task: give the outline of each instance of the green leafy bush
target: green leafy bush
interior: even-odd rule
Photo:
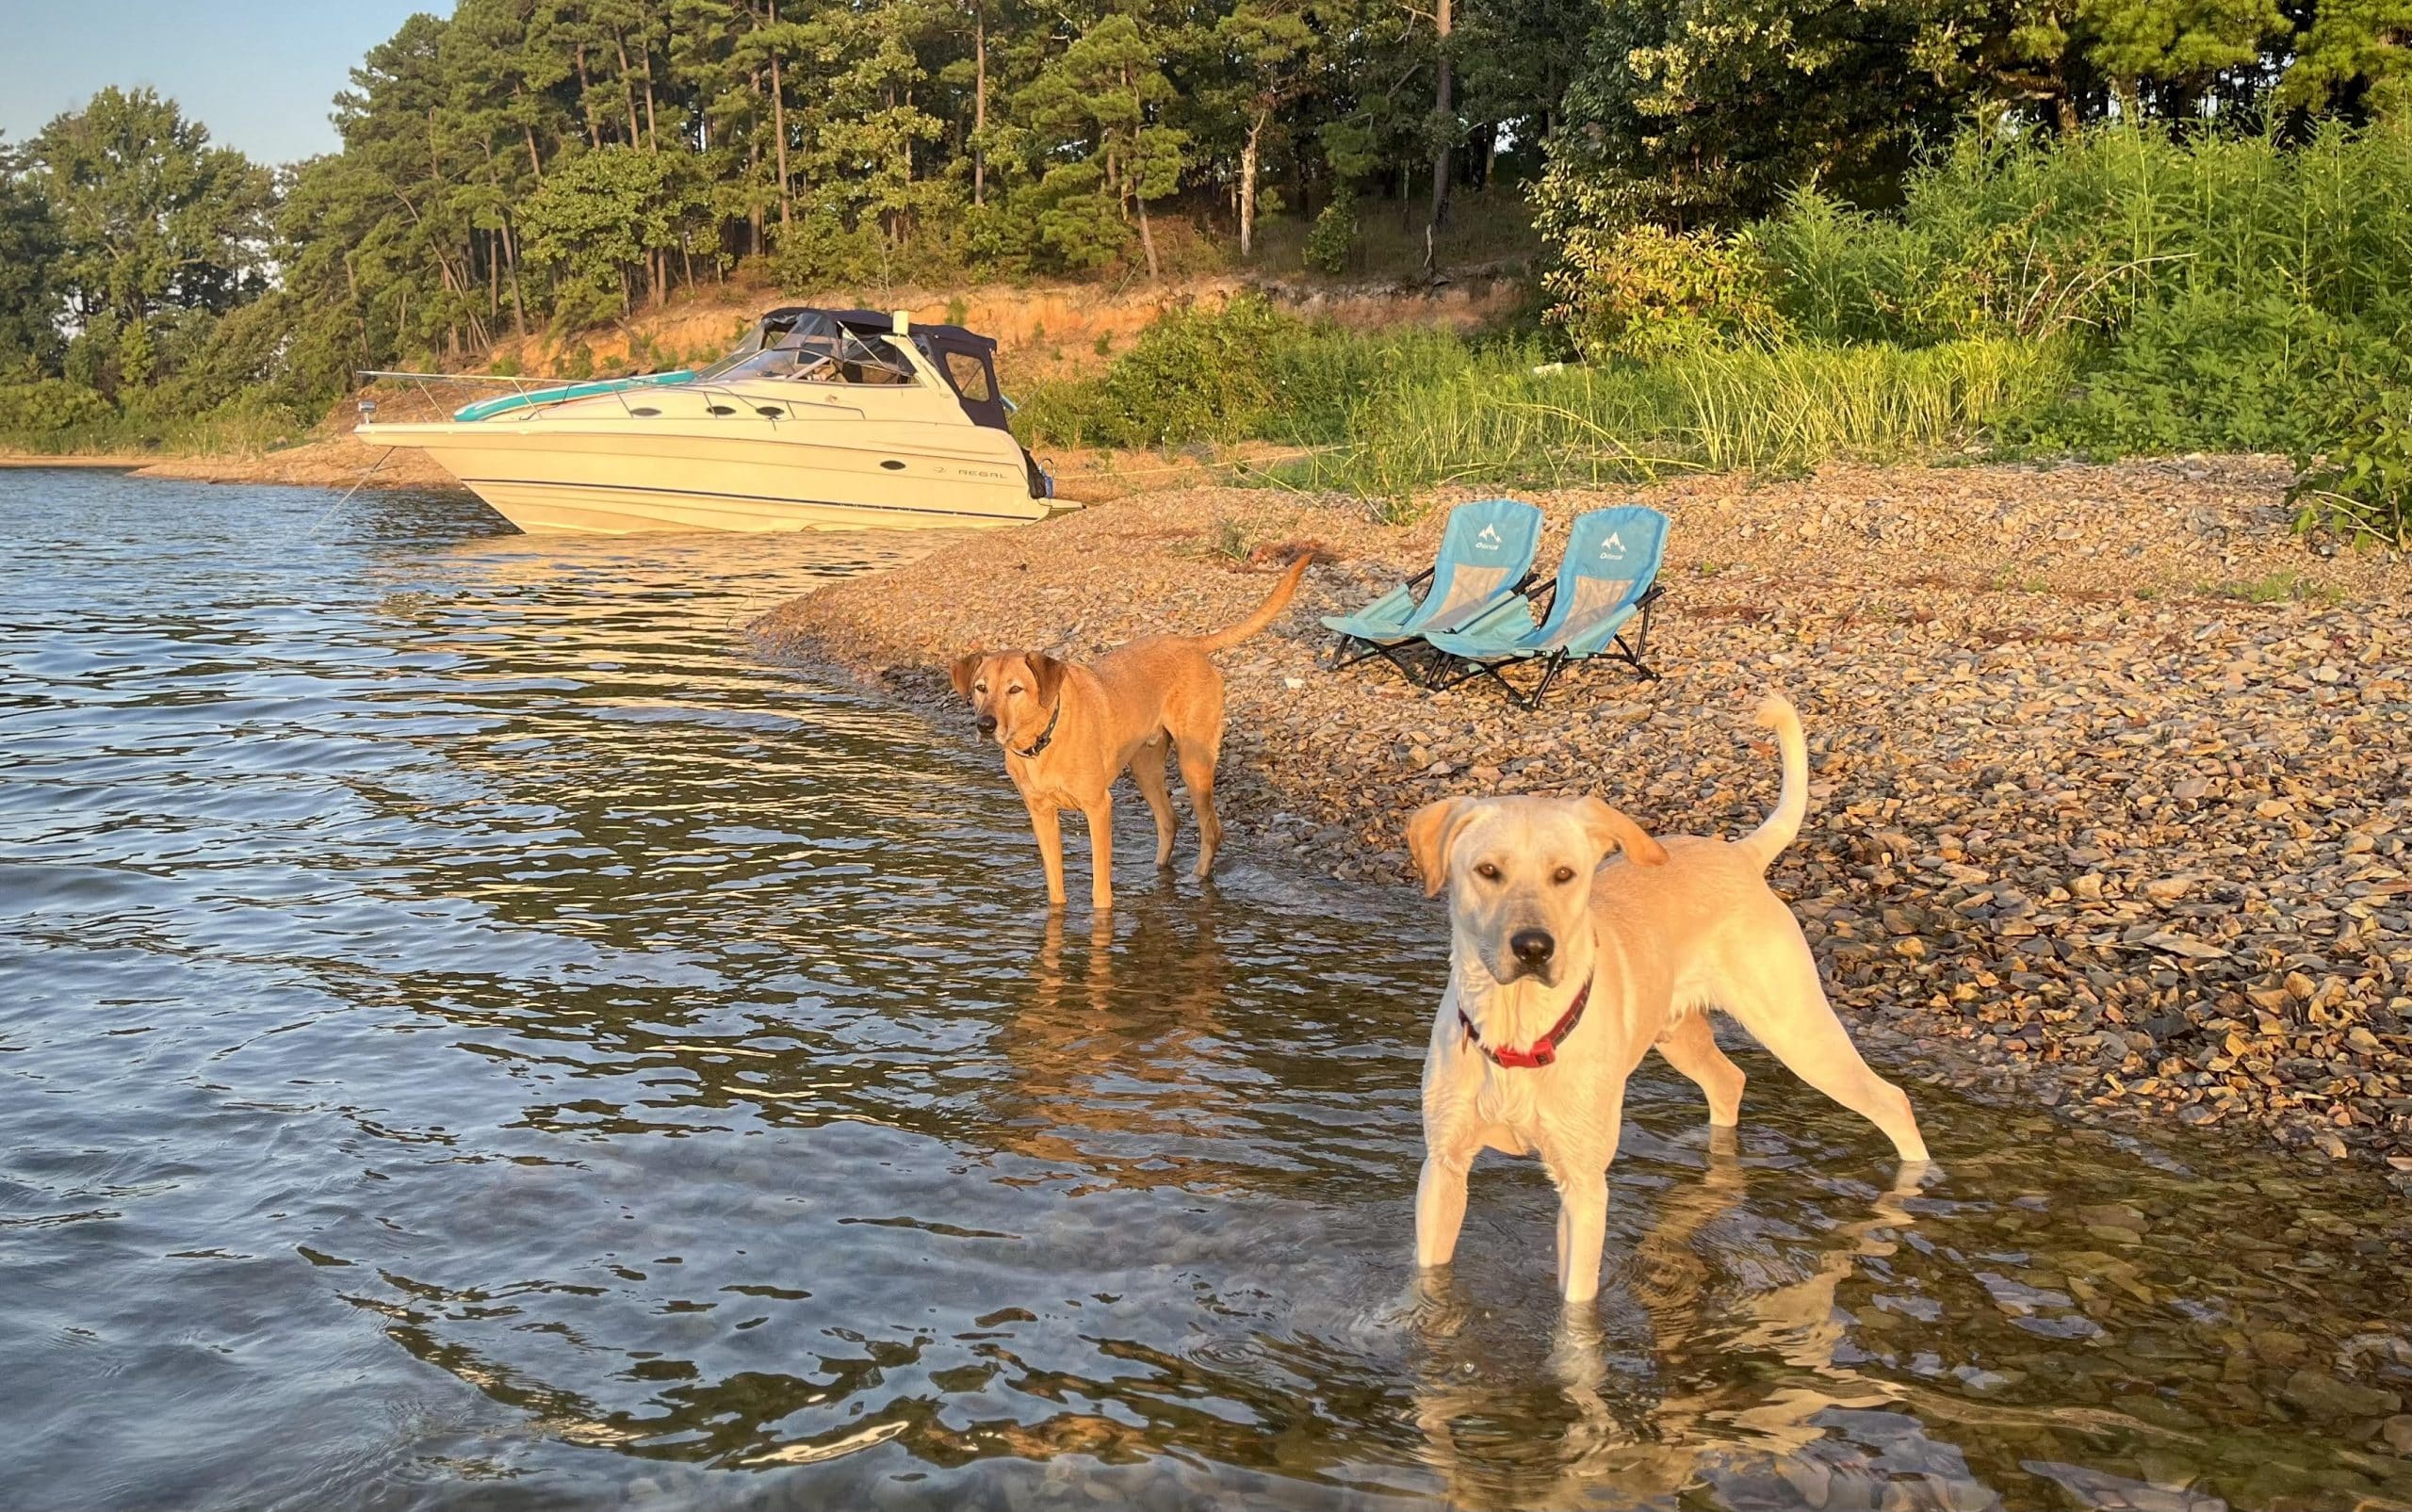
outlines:
[[[2412,549],[2412,390],[2396,389],[2380,394],[2367,402],[2343,429],[2345,438],[2332,446],[2324,458],[2296,457],[2300,476],[2287,497],[2298,507],[2298,528],[2324,525],[2357,540],[2374,537],[2402,549]]]
[[[769,271],[780,289],[791,295],[807,295],[832,289],[888,282],[888,239],[868,218],[850,227],[834,206],[816,204],[778,236],[769,260]]]
[[[0,384],[0,432],[38,436],[105,423],[118,413],[99,393],[86,386],[62,379],[42,379],[28,382]]]
[[[1024,412],[1026,424],[1035,438],[1074,445],[1126,447],[1178,445],[1197,440],[1233,441],[1265,431],[1277,392],[1268,351],[1297,340],[1306,328],[1301,320],[1278,311],[1261,296],[1242,293],[1217,310],[1183,305],[1160,316],[1100,378],[1041,389]]]
[[[1646,358],[1706,349],[1735,339],[1771,340],[1780,327],[1759,258],[1749,245],[1704,232],[1681,233],[1646,223],[1609,229],[1578,228],[1561,247],[1561,263],[1544,280],[1560,301],[1548,317],[1566,327],[1578,349],[1589,357],[1625,356]]]
[[[1346,271],[1349,254],[1360,230],[1354,189],[1344,184],[1314,219],[1304,243],[1302,257],[1307,268],[1334,275]]]

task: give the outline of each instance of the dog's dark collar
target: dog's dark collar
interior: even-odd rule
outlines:
[[[1014,756],[1026,759],[1034,759],[1046,750],[1051,743],[1063,708],[1063,700],[1059,697],[1058,702],[1044,731],[1028,750],[1019,750],[1007,743],[1006,749]]]
[[[1577,1026],[1587,1005],[1591,980],[1588,978],[1569,1007],[1549,1032],[1539,1038],[1526,1050],[1496,1049],[1483,1043],[1474,1023],[1460,1006],[1459,1016],[1467,1039],[1483,1052],[1493,1064],[1509,1068],[1540,1068],[1554,1064],[1557,1048]]]

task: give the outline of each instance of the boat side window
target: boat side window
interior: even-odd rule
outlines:
[[[987,366],[980,358],[968,352],[952,350],[945,353],[945,366],[948,376],[959,394],[965,398],[974,402],[986,403],[994,398]]]

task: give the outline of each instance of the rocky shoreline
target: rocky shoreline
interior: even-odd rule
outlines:
[[[754,628],[770,654],[833,666],[907,700],[946,702],[943,662],[968,647],[1026,645],[1084,658],[1142,632],[1212,627],[1245,613],[1291,542],[1313,540],[1333,554],[1274,630],[1222,658],[1231,689],[1223,811],[1251,843],[1342,878],[1407,880],[1400,821],[1416,804],[1451,793],[1601,791],[1652,829],[1736,834],[1773,801],[1773,756],[1747,718],[1763,687],[1783,685],[1803,708],[1815,767],[1813,814],[1772,878],[1799,911],[1842,1012],[1865,1039],[1949,1082],[2056,1106],[2081,1119],[2171,1118],[2412,1172],[2412,564],[2393,553],[2340,551],[2290,533],[2281,463],[2226,458],[2089,468],[1833,469],[1779,483],[1710,477],[1638,491],[1674,521],[1651,657],[1665,677],[1653,685],[1606,665],[1579,674],[1533,716],[1480,687],[1426,694],[1377,663],[1328,672],[1315,616],[1356,606],[1430,561],[1442,512],[1392,528],[1351,502],[1229,488],[1141,496],[1020,530],[970,537],[893,572],[835,584],[769,613]],[[1572,513],[1622,496],[1542,494],[1556,538]]]

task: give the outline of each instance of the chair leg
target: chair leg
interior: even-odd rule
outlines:
[[[1645,657],[1656,600],[1663,589],[1654,588],[1640,602],[1640,623],[1631,644],[1621,632],[1614,641],[1620,658],[1626,660],[1645,681],[1661,681],[1660,675],[1646,663]]]
[[[1329,670],[1338,671],[1368,659],[1381,653],[1378,645],[1346,636],[1340,636],[1334,651],[1335,659]],[[1346,655],[1352,648],[1366,647],[1352,656]]]
[[[1568,664],[1567,653],[1561,648],[1545,663],[1542,675],[1528,696],[1519,700],[1527,710],[1538,711],[1546,694]]]
[[[1434,691],[1447,691],[1461,686],[1478,676],[1486,670],[1481,663],[1459,658],[1435,658],[1424,686]]]
[[[1427,686],[1426,669],[1417,662],[1412,648],[1377,645],[1377,651],[1402,674],[1412,686]]]

